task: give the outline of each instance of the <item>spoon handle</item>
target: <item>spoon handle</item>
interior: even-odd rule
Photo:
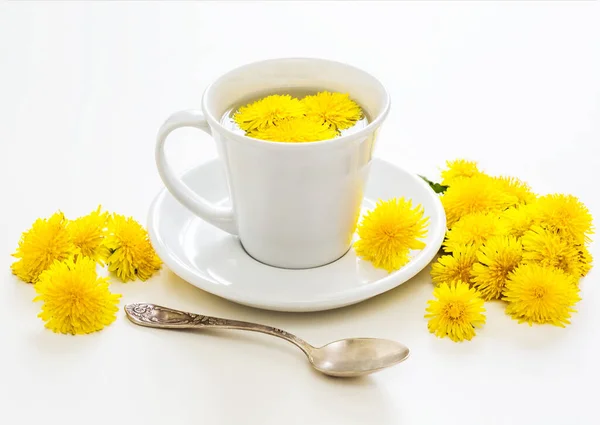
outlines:
[[[196,314],[172,309],[154,304],[144,303],[134,303],[125,306],[125,311],[129,319],[134,323],[141,326],[165,329],[178,329],[211,328],[243,330],[263,333],[281,338],[292,343],[298,347],[310,358],[313,347],[303,340],[292,334],[280,329],[264,325],[241,321],[220,318]]]

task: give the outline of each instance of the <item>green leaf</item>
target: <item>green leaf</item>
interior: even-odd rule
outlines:
[[[425,177],[421,175],[418,177],[420,177],[426,182],[427,182],[434,192],[440,194],[444,193],[448,188],[450,186],[439,184],[441,183],[435,183],[431,181]]]

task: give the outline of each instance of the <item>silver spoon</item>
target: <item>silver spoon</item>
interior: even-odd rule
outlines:
[[[322,347],[314,347],[303,340],[283,330],[268,326],[246,322],[219,318],[189,313],[147,303],[126,304],[125,309],[128,318],[135,324],[148,327],[167,329],[206,329],[210,328],[243,330],[259,332],[278,337],[293,343],[305,353],[313,367],[324,374],[339,377],[353,377],[373,373],[401,362],[407,359],[409,355],[409,349],[400,343],[390,340],[371,338],[354,338],[339,340],[328,344]]]

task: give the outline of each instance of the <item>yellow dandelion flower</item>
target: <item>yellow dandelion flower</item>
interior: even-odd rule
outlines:
[[[44,321],[46,327],[57,333],[70,334],[85,334],[98,331],[111,324],[116,318],[121,294],[113,294],[109,291],[108,278],[98,278],[96,271],[96,264],[91,258],[83,257],[74,262],[72,258],[61,262],[56,261],[50,268],[41,274],[35,288],[38,295],[33,301],[43,301],[42,311],[38,316]]]
[[[530,204],[526,205],[522,204],[515,207],[512,207],[500,213],[500,220],[501,226],[506,234],[509,234],[518,238],[522,237],[533,225],[538,223],[535,212],[535,207]]]
[[[458,247],[470,244],[478,248],[490,237],[502,234],[503,230],[501,226],[497,213],[475,213],[462,217],[447,233],[444,245],[446,252],[452,252]]]
[[[441,171],[442,183],[443,185],[450,186],[459,179],[468,178],[484,174],[478,169],[477,162],[463,159],[458,159],[451,161],[446,161],[446,169]]]
[[[484,175],[480,175],[467,179],[458,179],[449,187],[441,198],[442,203],[446,212],[447,220],[447,225],[450,227],[464,216],[474,213],[481,213],[497,211],[499,212],[516,203],[516,198],[505,193],[494,179]]]
[[[102,265],[108,256],[110,251],[103,245],[104,236],[108,218],[108,212],[101,212],[101,205],[96,210],[87,215],[68,222],[67,229],[69,233],[76,250],[76,254],[91,258],[98,263]]]
[[[67,221],[62,212],[57,212],[48,219],[37,219],[29,230],[23,233],[19,242],[19,246],[13,256],[19,259],[11,265],[12,272],[22,280],[29,283],[35,283],[38,279],[40,274],[52,265],[55,260],[61,261],[66,259],[74,254],[75,249],[71,241],[66,227]]]
[[[455,283],[459,281],[466,283],[470,282],[471,272],[474,264],[477,260],[476,256],[477,248],[471,245],[455,246],[451,255],[443,255],[432,265],[431,274],[432,280],[434,284],[451,283]]]
[[[524,252],[523,257],[524,261],[537,263],[543,266],[554,267],[560,269],[569,275],[580,277],[583,273],[579,250],[563,238],[554,230],[545,229],[539,226],[534,225],[531,230],[527,231],[522,238]]]
[[[276,142],[313,142],[331,139],[337,136],[337,132],[334,129],[313,120],[302,118],[279,121],[276,125],[251,132],[247,135],[254,138]]]
[[[488,239],[477,253],[477,258],[479,262],[473,265],[472,274],[472,281],[474,286],[480,293],[483,299],[487,301],[501,298],[509,274],[518,266],[522,259],[523,254],[521,241],[513,236],[498,236]]]
[[[540,197],[534,205],[539,222],[543,225],[556,230],[564,237],[573,239],[577,243],[590,242],[590,235],[593,234],[592,221],[592,217],[587,207],[574,196],[570,195],[553,194]]]
[[[362,116],[362,111],[358,104],[351,99],[348,94],[326,92],[320,92],[315,95],[304,97],[302,101],[306,108],[306,115],[310,118],[312,118],[321,123],[331,127],[335,130],[342,130],[352,127]]]
[[[242,107],[233,115],[234,121],[238,124],[240,128],[248,132],[254,131],[258,129],[264,129],[277,123],[280,121],[304,116],[305,111],[305,105],[299,100],[288,95],[271,95]]]
[[[570,323],[569,319],[572,312],[576,311],[573,307],[580,299],[578,286],[572,284],[572,278],[559,269],[542,266],[538,264],[526,264],[520,266],[510,274],[506,284],[504,300],[508,301],[506,312],[512,317],[520,322],[534,323],[547,323],[562,327]]]
[[[593,258],[591,254],[585,245],[577,245],[576,248],[578,252],[579,256],[580,270],[581,274],[579,275],[582,277],[586,276],[592,267]]]
[[[428,324],[429,331],[439,337],[448,337],[456,342],[467,340],[471,340],[475,333],[475,328],[481,327],[486,321],[484,305],[483,301],[477,292],[467,284],[459,281],[451,284],[444,283],[438,286],[434,290],[434,297],[437,299],[428,301],[428,306],[426,310],[425,318],[429,319]]]
[[[500,190],[504,191],[507,195],[512,196],[516,198],[517,204],[527,204],[531,203],[535,201],[537,196],[535,194],[527,183],[513,177],[506,177],[495,177],[494,180],[498,183]]]
[[[136,221],[132,217],[127,218],[118,214],[114,214],[109,218],[107,235],[104,244],[109,250],[110,254],[107,260],[108,267],[110,272],[115,272],[120,279],[125,282],[138,278],[144,281],[148,279],[153,273],[159,270],[161,266],[161,262],[150,243],[147,231]]]
[[[429,217],[423,217],[424,211],[421,205],[413,206],[411,200],[393,198],[387,201],[379,201],[374,209],[365,215],[358,227],[358,235],[360,239],[354,244],[356,254],[366,260],[371,262],[375,267],[384,269],[390,272],[398,269],[408,262],[410,250],[415,249],[422,249],[426,244],[419,239],[426,237]]]

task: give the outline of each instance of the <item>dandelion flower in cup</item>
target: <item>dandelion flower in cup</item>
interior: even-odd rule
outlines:
[[[538,220],[542,225],[551,227],[559,232],[561,236],[572,239],[577,243],[590,242],[590,235],[593,234],[592,221],[592,217],[587,207],[574,196],[570,195],[556,194],[539,197],[535,204],[535,208]]]
[[[362,116],[362,111],[358,104],[351,99],[348,94],[337,93],[333,93],[325,91],[303,98],[302,101],[306,108],[306,116],[330,127],[334,130],[338,131],[352,127]]]
[[[46,327],[57,333],[70,334],[85,334],[98,331],[111,324],[115,320],[121,295],[110,293],[108,285],[108,278],[98,278],[96,271],[96,262],[88,257],[80,257],[75,263],[72,258],[61,262],[56,261],[50,268],[41,274],[35,288],[38,295],[33,301],[43,301],[42,311],[38,316],[44,321]]]
[[[264,129],[275,124],[280,121],[289,119],[303,117],[305,110],[305,106],[301,101],[288,95],[271,95],[240,108],[233,116],[234,121],[238,124],[240,128],[247,132]]]
[[[432,265],[431,274],[432,280],[434,284],[451,283],[455,283],[459,281],[466,283],[470,282],[471,272],[474,264],[477,260],[476,256],[477,248],[472,245],[456,246],[452,254],[439,257],[437,261]]]
[[[522,204],[517,206],[508,208],[508,209],[500,213],[500,222],[504,232],[518,238],[522,237],[533,225],[538,223],[535,213],[535,208],[533,204],[526,205]]]
[[[458,159],[451,161],[446,161],[446,169],[441,172],[442,182],[443,185],[450,186],[459,179],[468,178],[484,174],[479,170],[476,162],[463,159]]]
[[[77,255],[88,257],[102,265],[108,256],[109,252],[107,248],[103,245],[104,236],[108,218],[108,212],[101,212],[101,205],[96,210],[87,215],[68,222],[67,227],[71,239],[75,247]]]
[[[497,182],[488,176],[480,175],[467,179],[460,179],[455,181],[445,192],[441,199],[443,205],[447,216],[447,224],[450,228],[461,218],[466,215],[474,213],[482,213],[495,211],[499,212],[516,203],[516,197],[509,195],[502,191]]]
[[[452,252],[458,247],[470,244],[478,248],[490,237],[502,234],[502,229],[497,213],[475,213],[462,217],[447,233],[444,243],[444,248],[446,252]]]
[[[248,136],[264,140],[279,142],[313,142],[331,139],[337,136],[337,132],[333,129],[323,124],[313,120],[302,118],[297,118],[293,119],[280,121],[275,125],[261,129],[248,133]]]
[[[11,269],[14,274],[22,280],[29,283],[35,283],[43,271],[50,267],[55,260],[61,261],[66,259],[74,254],[75,248],[71,241],[66,227],[67,221],[62,212],[58,212],[47,219],[37,219],[29,230],[23,233],[19,242],[19,246],[13,256],[19,259],[11,265]]]
[[[471,340],[475,333],[475,329],[480,327],[486,322],[484,303],[477,292],[467,284],[459,281],[451,284],[443,283],[434,289],[434,295],[435,299],[428,301],[428,306],[426,310],[425,318],[429,319],[428,326],[429,331],[439,337],[448,337],[456,342],[467,340]]]
[[[493,179],[498,183],[501,190],[505,192],[508,195],[516,197],[516,204],[528,204],[534,202],[536,199],[536,195],[531,189],[529,185],[525,182],[513,177],[497,177]]]
[[[523,257],[525,262],[532,263],[537,263],[543,266],[554,267],[560,269],[569,275],[579,278],[583,273],[579,250],[559,235],[556,230],[545,229],[539,226],[534,225],[531,230],[527,231],[522,238],[524,252]]]
[[[509,275],[520,263],[523,255],[521,242],[513,236],[496,236],[486,241],[477,253],[478,262],[473,265],[472,274],[472,281],[473,285],[479,292],[484,300],[500,299],[504,290],[507,279]]]
[[[370,262],[376,267],[384,269],[389,272],[399,269],[409,261],[409,251],[415,249],[421,249],[425,247],[425,243],[421,241],[427,234],[428,217],[423,217],[424,211],[421,205],[413,206],[411,200],[393,198],[387,201],[379,201],[374,209],[366,214],[358,226],[358,235],[360,239],[354,244],[357,255]]]
[[[137,222],[131,217],[127,218],[118,214],[113,214],[109,219],[107,235],[104,243],[110,252],[107,262],[110,272],[114,272],[124,283],[137,278],[144,281],[148,279],[153,273],[159,270],[161,266],[161,262],[150,243],[147,231]]]
[[[535,323],[543,324],[547,323],[562,327],[570,323],[569,319],[572,313],[576,311],[573,307],[580,299],[578,286],[572,284],[572,277],[566,274],[561,270],[536,264],[526,264],[518,267],[515,271],[511,273],[507,281],[503,299],[509,302],[506,311],[509,315],[520,322]]]

